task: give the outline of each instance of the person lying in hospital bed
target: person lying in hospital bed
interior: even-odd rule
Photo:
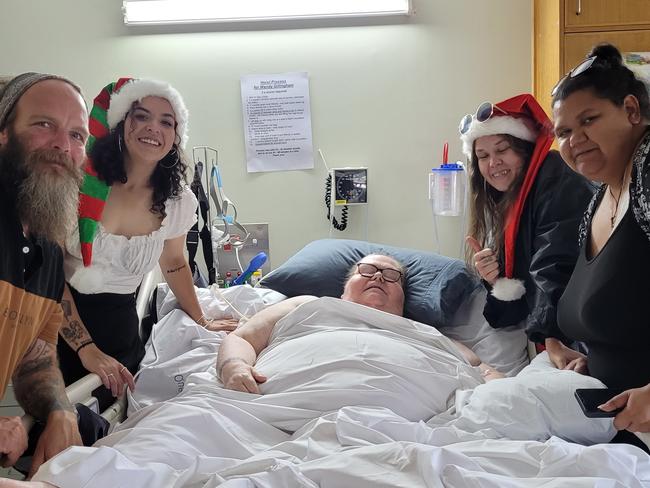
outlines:
[[[225,338],[220,348],[217,367],[218,375],[226,388],[251,393],[261,393],[257,384],[266,382],[266,377],[254,368],[258,356],[269,344],[269,340],[277,323],[302,304],[318,298],[311,296],[297,296],[274,305],[253,316],[247,323]],[[386,255],[368,255],[360,260],[349,273],[341,299],[347,301],[367,306],[391,314],[402,316],[404,307],[404,286],[405,271],[400,263]],[[485,364],[468,348],[459,342],[452,341],[471,365],[479,368],[486,380],[495,379],[504,376]]]
[[[404,446],[411,445],[410,478],[398,486],[432,486],[443,473],[436,461],[451,443],[458,453],[452,462],[471,471],[487,466],[471,458],[491,459],[490,472],[503,476],[530,476],[530,461],[541,464],[561,458],[572,476],[595,476],[593,463],[579,467],[580,460],[598,458],[599,474],[605,476],[601,452],[583,456],[579,446],[572,449],[574,462],[567,463],[567,444],[542,444],[553,435],[587,444],[606,441],[614,434],[610,419],[586,419],[573,399],[574,388],[598,386],[599,381],[570,371],[547,368],[488,383],[482,373],[488,366],[472,366],[453,342],[434,328],[401,317],[404,294],[402,286],[404,272],[394,259],[380,255],[365,256],[353,269],[341,299],[326,297],[286,301],[257,314],[235,332],[223,338],[200,329],[180,311],[168,315],[156,326],[185,332],[174,336],[174,343],[203,344],[212,341],[202,354],[191,346],[188,353],[192,363],[213,364],[216,347],[220,345],[218,366],[224,382],[215,381],[215,368],[194,367],[181,393],[145,405],[92,448],[71,448],[41,467],[32,484],[0,480],[0,488],[89,487],[129,486],[214,487],[228,480],[240,487],[251,477],[285,476],[279,481],[245,486],[309,486],[296,480],[305,475],[315,483],[330,476],[350,476],[348,482],[337,486],[377,486],[377,469],[388,469],[392,477],[403,471]],[[357,456],[355,461],[332,465],[329,461],[335,456]],[[541,449],[550,453],[548,459],[530,457]],[[168,367],[168,379],[178,372],[177,363]],[[276,471],[281,466],[296,466],[290,473]],[[503,455],[504,451],[522,459],[520,464]],[[377,453],[369,460],[367,449]],[[512,445],[513,440],[531,442]],[[171,358],[159,356],[163,363]]]

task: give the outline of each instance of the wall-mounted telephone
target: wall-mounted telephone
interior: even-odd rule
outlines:
[[[367,204],[367,168],[341,168],[330,170],[329,174],[326,181],[325,200],[327,211],[327,219],[335,229],[342,231],[347,227],[348,209],[348,205],[360,205]],[[340,222],[332,215],[331,204],[333,198],[335,206],[343,206],[341,216]]]

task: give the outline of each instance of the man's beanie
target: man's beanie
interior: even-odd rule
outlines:
[[[28,72],[16,76],[3,83],[0,79],[0,130],[4,130],[8,118],[18,101],[22,96],[30,87],[39,82],[52,79],[64,81],[70,85],[81,95],[81,90],[77,85],[66,78],[57,75],[32,72]]]

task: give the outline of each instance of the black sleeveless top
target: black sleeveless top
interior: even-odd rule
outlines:
[[[578,259],[572,276],[558,305],[558,325],[566,336],[585,343],[588,348],[587,360],[590,375],[599,379],[609,387],[626,389],[646,386],[650,380],[650,242],[635,220],[631,206],[598,255],[591,259],[587,258],[589,238],[583,240]]]

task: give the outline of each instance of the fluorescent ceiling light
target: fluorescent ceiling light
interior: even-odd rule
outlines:
[[[410,0],[125,0],[123,4],[124,22],[129,25],[146,24],[207,23],[216,22],[239,22],[296,19],[318,19],[336,17],[359,17],[409,15],[411,11]]]

